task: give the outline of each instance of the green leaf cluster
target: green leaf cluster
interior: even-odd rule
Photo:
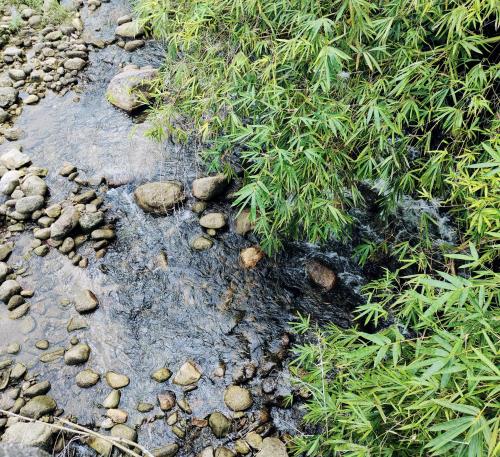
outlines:
[[[168,53],[162,77],[155,88],[156,104],[150,115],[155,127],[152,134],[159,138],[172,134],[184,139],[194,132],[210,147],[207,156],[213,166],[221,167],[237,149],[245,166],[245,181],[235,204],[250,207],[264,248],[273,252],[284,238],[306,239],[315,242],[348,235],[352,219],[349,209],[365,203],[359,184],[368,182],[376,188],[385,213],[390,213],[402,195],[441,199],[451,210],[461,213],[470,229],[479,235],[499,225],[498,140],[498,96],[495,90],[500,67],[494,59],[500,8],[496,0],[377,0],[137,0],[137,10],[149,32],[165,41]]]

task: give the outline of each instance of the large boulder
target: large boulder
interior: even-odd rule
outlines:
[[[137,203],[144,211],[159,214],[165,214],[176,205],[182,202],[185,198],[182,185],[179,181],[165,181],[163,182],[153,182],[144,184],[140,186],[135,190],[134,195]]]
[[[158,70],[146,67],[142,68],[135,68],[125,67],[124,71],[114,76],[110,82],[107,89],[106,94],[108,101],[114,105],[128,112],[131,112],[144,105],[147,101],[150,84],[158,75]]]

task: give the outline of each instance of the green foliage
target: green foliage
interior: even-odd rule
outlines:
[[[333,325],[314,332],[316,339],[311,343],[297,348],[295,371],[301,385],[311,394],[305,419],[309,423],[321,425],[324,433],[317,436],[302,436],[295,441],[296,452],[324,456],[343,455],[353,457],[382,456],[418,456],[437,455],[473,457],[496,456],[500,451],[499,435],[500,419],[499,319],[500,275],[488,270],[480,270],[465,278],[439,272],[440,280],[421,274],[411,278],[399,296],[389,289],[385,291],[386,298],[392,302],[390,308],[398,322],[375,334],[366,333],[358,329],[345,331]],[[312,327],[301,321],[297,330],[304,332]],[[369,303],[375,316],[379,311],[379,302]],[[365,309],[358,312],[366,320],[367,313]]]
[[[441,198],[456,211],[471,210],[471,231],[488,231],[499,222],[498,185],[490,186],[484,169],[473,167],[498,159],[499,150],[493,139],[498,130],[496,83],[500,67],[492,62],[499,16],[498,2],[492,0],[443,1],[427,0],[380,0],[373,2],[358,0],[138,0],[137,11],[152,34],[165,40],[169,52],[161,82],[156,89],[157,104],[151,116],[156,122],[155,137],[176,134],[183,138],[193,132],[212,145],[207,155],[213,166],[221,166],[236,147],[240,148],[245,167],[245,186],[240,190],[236,204],[251,207],[264,248],[271,251],[279,246],[281,237],[304,238],[314,242],[349,234],[349,208],[364,204],[358,185],[360,181],[376,183],[385,211],[389,213],[402,194]],[[477,196],[486,196],[478,207]],[[481,187],[479,174],[486,179]]]

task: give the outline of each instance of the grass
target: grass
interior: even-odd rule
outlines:
[[[317,432],[296,438],[293,449],[297,455],[366,457],[381,456],[499,456],[499,320],[500,156],[498,78],[499,4],[493,0],[471,0],[137,0],[136,11],[149,33],[165,42],[167,57],[153,94],[155,98],[150,116],[155,126],[150,134],[159,140],[171,135],[183,140],[195,136],[205,143],[208,166],[231,173],[231,162],[236,158],[244,168],[244,180],[234,204],[249,208],[264,249],[271,254],[281,248],[284,239],[300,239],[320,243],[334,238],[349,240],[357,209],[366,205],[363,185],[377,194],[382,242],[366,241],[355,248],[355,256],[362,265],[379,260],[391,266],[365,288],[366,302],[355,310],[358,325],[347,332],[332,325],[319,329],[302,317],[294,329],[312,339],[297,348],[293,369],[301,389],[310,393],[305,419]],[[394,231],[394,211],[405,195],[432,203],[454,223],[456,245],[444,244],[432,235],[433,220],[423,214],[418,231],[403,238]]]

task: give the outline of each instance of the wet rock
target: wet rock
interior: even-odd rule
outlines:
[[[114,389],[119,389],[125,387],[129,384],[130,381],[128,377],[126,376],[112,371],[108,371],[105,376],[107,382],[110,387]]]
[[[134,193],[137,203],[144,211],[159,214],[165,214],[176,205],[182,202],[185,197],[183,191],[182,184],[177,181],[165,181],[163,182],[153,182],[144,184],[138,187]]]
[[[64,356],[64,348],[58,348],[54,350],[45,354],[40,357],[40,361],[44,363],[50,363],[55,361]]]
[[[31,418],[36,419],[52,413],[56,410],[57,406],[55,401],[49,396],[45,395],[41,395],[33,398],[26,403],[20,410],[21,415]]]
[[[38,383],[37,383],[30,387],[24,391],[24,396],[28,398],[34,397],[45,394],[51,389],[51,385],[49,381],[43,381]]]
[[[1,177],[0,182],[0,192],[6,195],[12,194],[15,189],[19,184],[19,179],[21,175],[20,171],[14,170],[10,170]]]
[[[124,38],[135,38],[142,35],[144,32],[144,30],[136,20],[131,21],[120,24],[116,29],[114,33],[118,36]]]
[[[77,168],[73,165],[68,163],[66,164],[64,164],[62,168],[59,170],[59,174],[64,177],[67,177],[73,173],[76,172]]]
[[[152,453],[154,457],[173,457],[178,453],[179,449],[179,445],[176,443],[171,443],[173,444],[168,444],[159,448],[155,449],[150,453]]]
[[[199,236],[194,238],[190,240],[189,244],[191,248],[192,249],[198,251],[203,251],[209,249],[213,246],[213,241],[207,236],[201,235]]]
[[[16,102],[18,94],[17,90],[11,87],[0,87],[0,107],[3,108],[7,108],[9,107]]]
[[[176,374],[173,380],[173,383],[178,385],[185,386],[193,384],[197,382],[201,377],[201,372],[193,362],[189,361],[184,363]]]
[[[278,438],[269,437],[264,439],[263,441],[261,450],[258,452],[257,457],[289,457],[287,452],[286,447]]]
[[[82,215],[79,222],[81,227],[84,232],[89,232],[104,222],[104,215],[101,211],[97,211],[93,213],[87,213]]]
[[[16,354],[20,352],[21,346],[17,343],[14,342],[14,343],[9,344],[6,349],[6,352],[9,354]]]
[[[223,228],[226,224],[226,217],[223,213],[215,212],[213,213],[209,213],[202,216],[199,221],[200,225],[205,228],[210,229],[218,229]]]
[[[9,266],[4,262],[0,262],[0,283],[4,281],[7,275],[9,274],[10,270]]]
[[[118,390],[113,390],[105,399],[102,404],[103,407],[108,409],[117,408],[120,402],[121,396],[121,392]]]
[[[78,71],[84,68],[86,64],[86,61],[81,58],[77,57],[72,58],[68,59],[64,62],[64,68],[68,70],[74,70]]]
[[[15,208],[18,213],[25,214],[30,214],[39,209],[43,207],[44,202],[44,198],[39,195],[34,195],[30,196],[24,197],[17,200]]]
[[[14,245],[12,242],[8,242],[0,245],[0,261],[2,261],[8,258],[10,255],[14,247]]]
[[[133,429],[123,424],[116,424],[111,430],[111,436],[118,438],[122,438],[133,442],[137,442],[137,432]]]
[[[72,206],[68,206],[62,210],[61,216],[51,225],[51,237],[55,240],[61,240],[65,238],[78,224],[80,217],[80,212],[76,208]]]
[[[14,295],[16,295],[20,293],[22,289],[18,282],[14,280],[5,280],[0,286],[0,300],[7,303],[10,298]]]
[[[244,210],[235,218],[235,232],[238,234],[243,236],[254,229],[255,224],[250,221],[250,210]]]
[[[257,265],[264,256],[264,252],[257,246],[253,246],[248,248],[244,249],[240,252],[240,260],[243,267],[248,269],[253,268]]]
[[[35,347],[40,350],[47,350],[49,347],[49,342],[46,340],[40,340],[35,343]]]
[[[226,416],[219,412],[215,412],[210,415],[208,422],[211,429],[214,435],[218,438],[222,438],[226,436],[229,432],[231,428],[231,422]]]
[[[161,410],[164,411],[168,411],[172,409],[175,405],[176,403],[176,397],[175,393],[171,391],[168,391],[157,395],[159,405]]]
[[[145,42],[142,40],[133,40],[125,43],[124,49],[129,52],[132,52],[144,46]]]
[[[20,187],[26,196],[42,196],[42,197],[46,194],[47,190],[47,186],[44,180],[38,176],[34,175],[31,175],[25,178]]]
[[[326,290],[331,290],[335,286],[336,280],[336,276],[334,272],[329,268],[320,262],[315,260],[307,262],[306,269],[307,273],[310,279],[316,284]]]
[[[34,254],[39,255],[37,256],[43,257],[49,253],[49,246],[45,245],[42,245],[37,247],[33,250]]]
[[[55,432],[48,424],[28,422],[18,422],[9,426],[2,437],[2,443],[13,443],[36,447],[49,449]],[[36,456],[37,455],[29,453],[23,455],[27,456]],[[13,456],[16,454],[6,453],[7,456],[11,455]]]
[[[250,391],[242,387],[233,385],[228,387],[225,391],[224,396],[224,401],[227,407],[233,411],[237,412],[240,411],[244,411],[251,407],[253,403],[252,395],[251,395]]]
[[[171,377],[172,373],[169,369],[164,367],[159,369],[152,373],[151,378],[157,382],[161,383],[166,381]]]
[[[113,77],[108,86],[106,94],[108,101],[114,105],[128,112],[131,112],[144,105],[145,101],[147,97],[151,81],[158,76],[158,70],[150,68],[143,68],[141,69],[126,67],[124,71]],[[124,26],[131,27],[125,23]]]
[[[91,232],[91,239],[94,240],[110,240],[114,239],[116,235],[113,229],[98,229]]]
[[[219,174],[214,176],[200,178],[193,181],[192,186],[192,191],[194,196],[199,199],[205,201],[210,200],[220,195],[224,191],[227,186],[227,179],[223,174]]]
[[[89,358],[90,354],[90,348],[86,343],[82,343],[74,346],[67,350],[64,355],[64,360],[67,365],[78,365],[87,362]]]
[[[24,377],[27,371],[27,369],[25,365],[21,363],[16,363],[12,368],[10,374],[10,378],[14,380],[18,380]]]
[[[142,413],[146,413],[151,411],[154,409],[154,405],[150,403],[144,402],[140,402],[137,406],[136,410]]]
[[[18,169],[29,164],[31,160],[27,155],[23,153],[17,148],[13,148],[8,151],[4,153],[0,156],[0,164],[6,167],[7,169],[12,170]]]
[[[39,99],[38,95],[30,94],[23,100],[25,104],[30,105],[38,103]]]
[[[115,424],[122,424],[128,421],[128,413],[124,411],[119,409],[108,409],[108,410],[106,414]]]
[[[77,316],[73,317],[68,321],[67,328],[68,333],[78,330],[88,328],[88,324],[87,324],[86,320],[81,317]]]
[[[88,313],[93,311],[98,308],[99,303],[97,298],[91,290],[86,289],[80,291],[77,295],[75,299],[75,308],[77,312],[82,313]]]
[[[92,369],[87,369],[80,372],[76,375],[76,383],[78,387],[85,388],[91,387],[98,383],[100,378],[100,375]]]
[[[100,437],[91,435],[87,440],[87,444],[99,455],[106,457],[112,456],[113,446],[110,441]]]

